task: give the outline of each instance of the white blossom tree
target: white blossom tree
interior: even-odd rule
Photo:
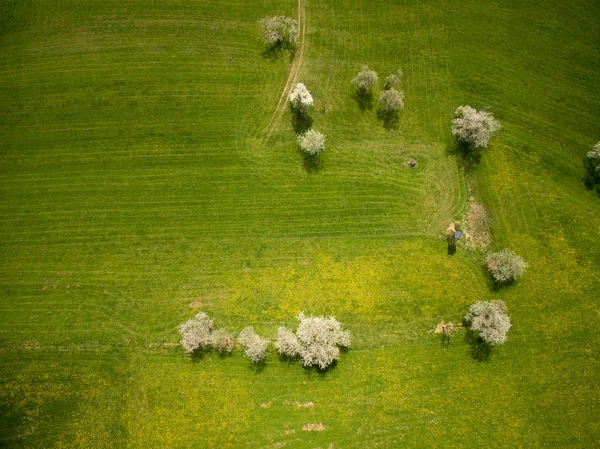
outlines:
[[[325,146],[325,136],[321,133],[315,130],[311,129],[304,133],[297,136],[298,143],[302,151],[312,156],[316,156],[322,152]]]
[[[507,308],[503,301],[495,300],[497,301],[485,302],[481,301],[474,304],[470,307],[469,311],[465,316],[465,321],[470,325],[472,329],[478,332],[481,339],[491,345],[500,345],[505,343],[507,339],[506,335],[511,326],[510,319],[506,314]]]
[[[299,355],[301,348],[298,338],[291,330],[283,326],[278,329],[278,336],[276,341],[275,346],[280,354],[287,357],[295,357]]]
[[[455,113],[456,117],[452,122],[452,132],[458,139],[474,148],[487,148],[489,141],[493,134],[497,132],[501,127],[500,123],[496,120],[490,112],[484,110],[480,112],[468,105],[466,106],[460,106]]]
[[[388,90],[394,87],[398,84],[399,84],[403,75],[402,71],[399,67],[396,72],[387,76],[385,79],[385,85],[383,89]]]
[[[270,17],[264,17],[259,22],[263,28],[262,39],[265,44],[272,47],[279,46],[288,46],[293,44],[297,41],[298,35],[298,25],[296,20],[290,17],[282,16],[274,16]]]
[[[297,83],[292,90],[290,94],[289,99],[292,109],[296,112],[305,116],[308,114],[309,108],[313,106],[313,98],[309,91],[303,83]]]
[[[210,319],[206,313],[200,311],[196,316],[180,325],[178,329],[182,337],[181,343],[185,350],[190,354],[199,348],[204,348],[211,344],[211,334],[214,328],[213,320]]]
[[[380,110],[385,114],[394,114],[400,110],[404,107],[404,94],[394,88],[389,88],[389,89],[382,91],[379,96],[379,102],[378,102]]]
[[[599,142],[594,145],[593,149],[588,152],[587,154],[587,158],[595,160],[600,162],[600,142]]]
[[[254,363],[260,363],[268,356],[268,346],[270,341],[262,338],[254,331],[253,327],[250,326],[243,329],[239,335],[238,340],[244,348],[244,354],[248,359]]]
[[[503,283],[516,280],[522,276],[527,265],[523,258],[518,255],[513,251],[509,249],[505,249],[501,251],[489,254],[486,258],[485,262],[488,270],[495,281],[499,283]]]
[[[371,70],[365,65],[358,74],[351,82],[355,85],[360,95],[369,95],[378,82],[378,77],[377,73],[373,70]]]
[[[233,335],[228,332],[224,329],[216,329],[210,336],[210,343],[214,350],[222,354],[228,354],[232,352],[234,348],[235,342]]]
[[[340,357],[340,347],[349,348],[351,341],[350,332],[341,330],[341,324],[333,317],[307,317],[301,312],[298,317],[300,323],[295,334],[285,327],[278,328],[278,340],[275,344],[280,354],[290,357],[300,356],[304,366],[316,366],[324,370]]]

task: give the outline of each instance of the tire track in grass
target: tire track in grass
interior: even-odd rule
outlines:
[[[294,58],[286,83],[280,97],[276,108],[271,117],[267,126],[267,133],[264,139],[264,142],[268,140],[272,134],[277,123],[281,117],[285,109],[286,101],[285,101],[289,94],[293,85],[295,84],[303,58],[306,27],[305,10],[306,4],[306,0],[298,0],[298,14],[299,40],[297,48],[297,57]]]

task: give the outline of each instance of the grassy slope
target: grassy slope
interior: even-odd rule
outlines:
[[[50,2],[5,14],[0,46],[2,120],[0,169],[2,257],[1,302],[3,444],[13,447],[166,447],[261,447],[283,442],[296,447],[373,447],[466,445],[517,446],[588,446],[598,439],[595,341],[598,316],[593,294],[598,288],[598,201],[580,185],[582,154],[597,140],[598,14],[590,1],[563,8],[557,1],[535,6],[526,3],[434,2],[377,3],[355,1],[311,1],[307,6],[308,36],[300,76],[317,99],[313,125],[328,135],[328,148],[320,167],[306,166],[296,152],[288,114],[267,141],[263,132],[286,78],[287,61],[263,59],[254,38],[256,19],[270,12],[293,13],[294,4],[182,2]],[[325,377],[271,358],[265,370],[253,370],[239,354],[223,360],[211,354],[192,364],[174,347],[176,324],[192,314],[189,303],[196,303],[233,331],[250,323],[269,336],[301,310],[338,315],[355,334],[355,348]],[[447,125],[454,108],[462,102],[491,107],[505,128],[472,176],[475,188],[493,210],[496,245],[514,247],[531,265],[523,282],[499,292],[491,291],[475,257],[460,253],[448,259],[443,243],[432,239],[465,204],[466,186],[446,148],[452,145]],[[469,345],[457,337],[446,351],[426,331],[442,318],[458,320],[472,301],[500,297],[508,303],[514,325],[509,343],[484,363],[472,361]],[[407,105],[397,131],[387,132],[372,111],[360,112],[347,83],[364,62],[384,74],[402,64]],[[302,425],[313,422],[328,425],[324,432],[301,432]],[[414,172],[403,166],[410,156],[420,161]],[[314,402],[314,408],[298,408],[295,403]]]

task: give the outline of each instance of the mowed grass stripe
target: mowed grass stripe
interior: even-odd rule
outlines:
[[[4,109],[0,163],[1,309],[12,310],[1,329],[25,332],[3,332],[2,404],[11,404],[3,442],[9,446],[150,447],[329,447],[434,447],[446,440],[460,446],[592,447],[598,435],[592,385],[597,366],[591,356],[597,335],[592,316],[597,235],[594,230],[596,207],[574,179],[594,118],[553,118],[552,100],[542,97],[550,80],[552,98],[568,97],[556,114],[571,114],[580,98],[594,98],[593,59],[594,44],[582,45],[572,60],[566,52],[542,53],[529,19],[571,25],[542,32],[558,50],[586,39],[597,18],[592,2],[583,0],[574,5],[527,2],[421,2],[309,1],[306,59],[300,73],[317,100],[312,123],[329,137],[320,170],[308,172],[297,150],[287,111],[266,145],[252,137],[272,115],[291,61],[268,61],[261,57],[256,20],[265,14],[294,14],[295,2],[126,2],[66,2],[29,5],[27,26],[45,35],[1,36],[0,61],[25,67],[0,93]],[[217,324],[236,332],[250,324],[272,339],[279,324],[295,326],[294,316],[301,310],[337,315],[353,333],[356,344],[325,377],[271,357],[264,371],[254,370],[239,353],[222,359],[211,354],[192,364],[177,346],[177,324],[202,309],[210,312]],[[451,143],[448,124],[456,105],[490,106],[506,125],[475,171],[477,191],[494,214],[494,245],[514,247],[531,263],[525,278],[510,289],[490,290],[478,257],[460,252],[448,258],[444,241],[432,239],[463,211],[468,194],[464,178],[445,148]],[[508,304],[513,324],[508,343],[483,364],[472,360],[469,345],[459,336],[444,350],[428,331],[441,319],[459,321],[472,301],[502,298]],[[384,76],[402,64],[407,102],[398,130],[386,131],[373,111],[359,111],[349,82],[365,62]],[[535,61],[544,55],[550,77],[520,65],[523,58]],[[207,24],[230,25],[232,16],[241,28],[225,37]],[[313,422],[327,425],[325,432],[303,432],[301,426]],[[155,70],[127,70],[150,59]],[[531,77],[531,90],[520,84],[520,70]],[[584,81],[572,84],[567,61]],[[86,319],[99,327],[98,333],[79,327]],[[121,85],[104,79],[112,66]],[[27,45],[18,62],[16,39]],[[415,171],[405,167],[410,156],[419,161]],[[121,92],[136,98],[129,111]],[[66,290],[76,282],[82,283],[79,293]],[[95,76],[89,68],[109,64]],[[496,77],[502,64],[513,69]],[[314,407],[298,408],[295,404],[311,401]],[[176,35],[178,19],[184,36]],[[497,48],[499,35],[508,40]]]

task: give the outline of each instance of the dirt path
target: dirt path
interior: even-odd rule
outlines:
[[[287,99],[297,78],[303,58],[306,26],[305,11],[305,6],[306,0],[298,0],[298,16],[299,38],[297,42],[296,55],[293,62],[284,88],[279,99],[277,106],[267,126],[267,134],[265,138],[265,141],[269,139],[278,121],[281,117],[285,109],[287,103]]]

